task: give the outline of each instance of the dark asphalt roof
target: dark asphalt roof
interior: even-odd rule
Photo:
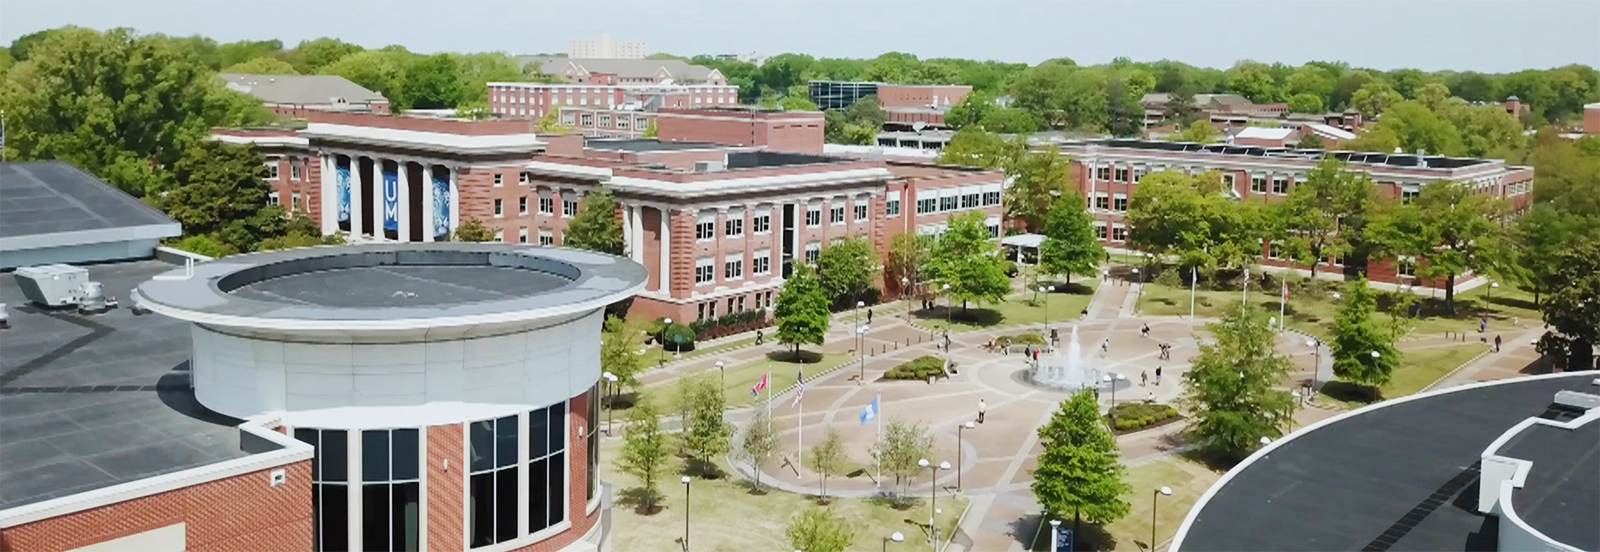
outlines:
[[[1600,550],[1600,490],[1600,422],[1590,422],[1576,429],[1557,428],[1545,425],[1534,425],[1521,432],[1499,453],[1503,456],[1530,461],[1532,465],[1523,488],[1514,491],[1512,500],[1515,513],[1531,526],[1552,539],[1586,550]]]
[[[340,308],[378,308],[388,306],[427,306],[489,301],[537,294],[568,284],[571,280],[527,269],[483,266],[371,266],[317,271],[286,275],[253,283],[233,290],[231,294],[258,300]]]
[[[11,326],[0,333],[0,510],[246,456],[239,448],[238,420],[220,416],[197,404],[189,387],[188,359],[191,353],[189,323],[153,314],[135,317],[128,307],[127,294],[137,284],[173,267],[156,260],[87,266],[91,280],[103,282],[105,293],[122,301],[124,307],[103,314],[84,316],[72,311],[44,312],[28,304],[12,275],[0,275],[0,302],[8,303]]]
[[[158,211],[107,183],[67,163],[59,161],[35,161],[31,162],[0,163],[0,238],[153,225],[175,225],[174,221]]]
[[[598,150],[614,150],[640,152],[716,149],[728,147],[719,144],[708,142],[684,141],[662,141],[655,139],[622,139],[590,137],[585,140],[585,147]]]
[[[1396,551],[1495,550],[1498,519],[1476,513],[1479,458],[1488,445],[1524,419],[1546,414],[1557,390],[1594,391],[1595,371],[1564,377],[1522,381],[1451,392],[1392,405],[1340,420],[1294,438],[1236,474],[1202,506],[1179,548],[1184,552],[1392,550]],[[1600,512],[1566,512],[1587,519],[1591,529]]]

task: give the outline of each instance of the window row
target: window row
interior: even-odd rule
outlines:
[[[933,196],[932,192],[927,193],[928,197],[918,197],[916,204],[916,214],[920,215],[1001,205],[1002,200],[1000,191],[988,191],[986,192],[972,192],[956,195]],[[898,206],[894,211],[898,212]]]
[[[724,314],[730,314],[747,311],[747,304],[745,294],[726,298],[725,303],[720,300],[705,301],[697,304],[697,321],[718,318],[719,304],[725,307],[720,311]],[[755,293],[749,296],[753,299],[753,308],[758,310],[772,307],[773,291]]]
[[[579,204],[577,198],[563,197],[562,202],[562,218],[570,218],[576,215]],[[546,196],[539,196],[537,204],[539,215],[554,215],[554,198]],[[493,202],[493,216],[497,218],[505,217],[505,200],[497,197]],[[518,215],[529,215],[529,196],[517,197],[517,211]]]
[[[741,280],[745,273],[744,253],[733,253],[725,256],[723,260],[723,281]],[[715,261],[714,257],[701,257],[696,260],[695,284],[711,283],[716,279]],[[755,251],[751,259],[751,274],[755,276],[762,276],[770,274],[772,262],[770,249],[763,249]]]
[[[1274,175],[1270,179],[1270,193],[1281,195],[1287,194],[1289,185],[1287,177]],[[1253,175],[1251,178],[1251,192],[1261,194],[1269,193],[1268,183],[1269,181],[1268,177],[1264,175]]]
[[[724,218],[722,232],[722,236],[726,238],[738,238],[743,236],[745,232],[745,219],[742,212],[728,213]],[[696,227],[696,241],[708,241],[717,238],[715,214],[702,214],[697,222]],[[758,234],[770,232],[771,228],[771,214],[765,212],[750,218],[751,231]]]

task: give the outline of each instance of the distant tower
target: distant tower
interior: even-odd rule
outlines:
[[[643,59],[646,55],[645,43],[641,41],[627,41],[613,40],[608,33],[602,33],[593,39],[580,39],[569,42],[568,57],[579,59]]]

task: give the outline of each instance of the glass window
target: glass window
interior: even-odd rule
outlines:
[[[695,280],[696,284],[710,282],[714,280],[714,265],[712,259],[710,257],[697,259],[696,265]]]
[[[473,548],[511,540],[517,537],[516,516],[518,512],[517,474],[518,436],[516,415],[497,419],[471,422],[469,432],[469,518],[470,544]]]
[[[1119,182],[1123,182],[1128,180],[1129,172],[1127,168],[1123,167],[1115,167],[1115,176],[1114,180]]]
[[[298,428],[293,431],[295,438],[310,445],[315,449],[312,464],[313,550],[321,552],[344,552],[349,550],[348,539],[349,532],[348,515],[348,436],[345,430],[325,430]]]
[[[1288,185],[1286,177],[1279,177],[1275,176],[1272,181],[1272,193],[1277,194],[1286,194]]]
[[[1253,176],[1251,180],[1251,192],[1256,193],[1266,193],[1267,189],[1267,182],[1265,176]]]
[[[586,500],[592,501],[596,498],[598,490],[598,467],[600,455],[598,440],[598,422],[601,411],[601,389],[598,382],[588,393],[587,399],[588,409],[588,414],[586,422],[587,459],[586,468]]]
[[[952,211],[958,209],[958,196],[946,196],[940,198],[940,206],[939,210],[944,211]]]
[[[980,205],[980,194],[976,193],[961,195],[961,208],[966,209],[975,208]]]
[[[734,280],[741,279],[743,275],[743,262],[742,258],[731,258],[725,259],[725,280]]]
[[[809,264],[814,264],[818,259],[820,252],[820,242],[813,241],[806,244],[804,253],[805,257],[805,262]]]
[[[917,214],[923,214],[932,213],[937,211],[937,198],[917,199]]]
[[[891,217],[900,215],[900,199],[891,199],[886,202],[886,215]]]
[[[503,199],[493,199],[493,213],[495,217],[503,217]]]
[[[837,206],[831,207],[830,212],[830,222],[833,224],[841,224],[845,222],[845,208],[842,204]]]
[[[704,220],[697,223],[696,228],[696,240],[710,240],[715,238],[715,224],[714,220]]]
[[[1000,205],[1001,203],[1001,194],[999,191],[983,192],[983,205],[987,206]]]
[[[274,158],[267,160],[265,164],[268,180],[278,180],[280,176],[278,159]]]
[[[497,187],[503,186],[503,175],[498,173],[493,175],[493,185]]]
[[[420,507],[420,491],[418,431],[414,429],[362,430],[362,550],[377,552],[395,550],[414,552],[419,549]]]
[[[1112,227],[1112,241],[1126,241],[1126,227],[1120,225]]]
[[[1097,180],[1111,180],[1111,168],[1108,164],[1097,167],[1096,176]]]
[[[553,197],[541,195],[538,200],[539,210],[540,214],[554,214],[553,201]]]
[[[725,221],[725,235],[728,237],[739,237],[743,235],[743,224],[744,220],[741,218],[730,218]]]
[[[1104,210],[1109,209],[1109,198],[1107,194],[1103,192],[1097,192],[1095,199],[1095,208],[1097,209]]]
[[[756,233],[767,233],[770,229],[770,215],[760,215],[752,218],[752,230]]]
[[[565,458],[567,404],[563,403],[528,412],[529,424],[528,501],[529,533],[537,532],[565,520],[566,500],[565,484],[567,477]]]
[[[820,226],[821,214],[820,208],[808,208],[806,215],[806,225],[810,227]]]
[[[526,196],[518,198],[519,204],[519,214],[527,215],[528,211],[528,199]]]
[[[1128,203],[1128,195],[1119,193],[1114,195],[1113,200],[1113,207],[1115,211],[1123,212],[1127,211]]]
[[[578,202],[576,198],[564,195],[562,202],[563,206],[562,211],[562,217],[572,217],[576,215],[578,210]]]
[[[755,275],[765,275],[770,273],[770,250],[764,250],[758,251],[752,259],[752,273]]]
[[[1108,227],[1104,224],[1096,224],[1095,226],[1096,238],[1100,240],[1106,240],[1108,236]]]

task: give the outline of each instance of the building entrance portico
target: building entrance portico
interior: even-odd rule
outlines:
[[[454,165],[423,159],[389,158],[351,153],[324,153],[322,163],[333,170],[323,172],[333,177],[323,179],[323,197],[333,205],[323,205],[321,226],[325,235],[340,231],[360,240],[411,242],[429,242],[444,239],[458,225],[456,182],[457,169]]]

